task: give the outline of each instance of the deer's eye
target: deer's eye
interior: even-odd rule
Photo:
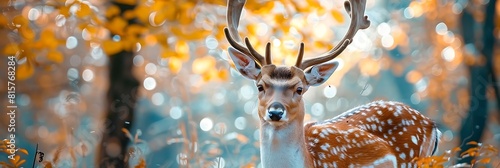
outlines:
[[[264,90],[264,89],[262,85],[257,85],[257,88],[259,92],[265,91]]]
[[[296,91],[297,93],[297,94],[301,95],[303,91],[303,88],[302,87],[298,87]]]

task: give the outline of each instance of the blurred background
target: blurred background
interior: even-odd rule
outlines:
[[[27,150],[27,154],[20,150],[15,160],[8,160],[4,145],[0,154],[0,165],[7,167],[23,166],[54,167],[251,167],[259,166],[259,127],[256,110],[257,92],[253,82],[241,76],[235,69],[227,53],[228,44],[222,31],[226,24],[226,0],[118,0],[110,1],[88,0],[2,0],[0,4],[0,72],[0,100],[3,111],[7,114],[7,68],[10,55],[16,57],[16,147]],[[468,141],[479,141],[497,148],[500,144],[499,82],[500,62],[497,42],[500,36],[500,4],[493,0],[430,0],[410,1],[388,0],[368,0],[365,13],[371,21],[370,27],[357,33],[352,43],[337,59],[343,64],[325,84],[310,89],[304,97],[308,121],[318,121],[333,117],[351,108],[376,100],[392,100],[402,102],[420,111],[437,122],[443,135],[438,154],[460,147],[466,150]],[[305,57],[323,53],[335,46],[345,34],[350,20],[341,0],[254,0],[247,2],[240,24],[240,36],[249,38],[258,51],[263,51],[266,42],[272,42],[273,62],[293,66],[300,42],[305,42]],[[2,114],[0,128],[0,139],[8,139],[9,118]],[[478,156],[487,159],[489,166],[496,167],[500,161],[494,154]],[[35,157],[37,143],[38,150],[44,154],[43,161]],[[446,165],[457,163],[453,157]]]

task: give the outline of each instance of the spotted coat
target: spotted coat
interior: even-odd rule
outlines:
[[[354,108],[334,118],[325,121],[309,123],[305,125],[304,130],[307,148],[312,158],[315,167],[402,167],[416,167],[412,160],[416,157],[427,156],[432,155],[435,150],[440,134],[434,122],[417,111],[399,102],[385,101],[377,101]]]

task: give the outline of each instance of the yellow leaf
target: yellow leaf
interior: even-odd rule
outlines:
[[[144,158],[141,157],[139,161],[138,165],[137,165],[133,168],[146,168],[147,166],[146,167],[146,163],[144,159]]]
[[[0,27],[7,27],[8,23],[8,20],[6,16],[4,15],[0,15]]]
[[[274,1],[268,1],[264,3],[262,3],[259,1],[247,1],[247,9],[253,9],[252,13],[253,12],[257,14],[267,14],[271,13],[271,11],[274,7]]]
[[[332,16],[337,22],[342,23],[344,22],[344,17],[341,12],[340,12],[337,10],[332,10],[331,14]]]
[[[477,162],[484,164],[486,164],[490,163],[491,159],[492,158],[485,158],[481,159]]]
[[[469,148],[469,149],[465,151],[460,154],[460,157],[474,157],[476,154],[478,150],[478,148],[476,147],[472,148]]]
[[[171,29],[172,33],[178,37],[184,40],[190,41],[203,39],[211,33],[211,31],[201,30],[201,29],[193,31],[188,31],[181,29],[184,27],[180,26],[172,26]]]
[[[185,11],[181,11],[178,16],[180,17],[177,19],[181,25],[188,25],[192,23],[193,23],[194,19],[194,14],[191,14],[189,10],[183,10]]]
[[[124,35],[124,29],[127,25],[128,23],[123,18],[119,17],[114,17],[108,24],[106,27],[107,27],[112,34]]]
[[[67,5],[69,6],[65,6],[59,7],[59,13],[64,16],[67,17],[71,16],[70,15],[70,9],[71,5]]]
[[[26,162],[26,160],[23,160],[19,161],[16,165],[16,167],[19,167]]]
[[[167,5],[165,11],[164,11],[166,16],[165,17],[166,20],[169,21],[174,21],[176,19],[177,13],[178,13],[182,12],[180,11],[179,10],[176,6],[172,5]]]
[[[125,128],[122,128],[122,132],[125,133],[126,136],[131,140],[133,140],[131,133]]]
[[[47,59],[56,63],[62,63],[64,59],[62,53],[56,50],[51,50],[53,51],[49,51],[47,55]]]
[[[120,42],[121,44],[122,50],[129,51],[133,51],[135,49],[136,45],[136,44],[138,41],[138,39],[137,38],[132,36],[127,36],[129,37],[123,37],[123,40],[122,38]]]
[[[478,145],[478,143],[474,141],[470,141],[470,142],[465,143],[468,145]]]
[[[187,2],[188,3],[182,3],[181,6],[181,12],[179,12],[178,16],[179,18],[177,19],[180,24],[182,25],[186,25],[191,24],[194,20],[195,14],[192,10],[195,4]]]
[[[79,3],[80,7],[78,9],[75,13],[76,16],[80,18],[86,17],[90,15],[91,13],[92,15],[92,11],[89,5],[84,3]]]
[[[28,151],[25,149],[19,149],[18,151],[27,155],[28,155]]]
[[[156,39],[160,45],[163,45],[161,46],[167,48],[168,46],[168,38],[167,34],[163,33],[159,34],[157,34],[155,35]]]
[[[29,61],[33,60],[36,56],[35,51],[34,51],[29,47],[33,45],[26,45],[22,43],[21,42],[19,49],[20,47],[20,51],[21,51],[18,59],[28,58],[29,60],[27,61]]]
[[[120,9],[119,7],[115,5],[112,5],[106,9],[105,15],[107,18],[111,18],[119,14],[120,13]]]
[[[28,25],[29,21],[29,20],[21,15],[18,15],[14,17],[12,22],[13,22],[14,25],[18,27],[22,27]]]
[[[279,25],[281,25],[287,21],[287,20],[283,14],[276,14],[274,17],[274,21]]]
[[[52,29],[46,29],[44,30],[43,30],[40,36],[40,41],[42,44],[44,46],[50,49],[56,49],[59,43],[59,42],[55,37],[55,35]]]
[[[18,51],[19,52],[20,51],[19,47],[17,43],[9,43],[4,47],[3,51],[3,55],[4,54],[7,56],[16,55]]]
[[[19,155],[15,155],[13,160],[10,160],[10,162],[14,165],[16,165],[20,160],[21,159]]]
[[[86,27],[90,24],[84,23],[82,23],[78,25],[78,28],[82,30],[86,28],[84,27]]]
[[[137,18],[139,20],[144,23],[149,23],[149,19],[150,9],[148,6],[144,5],[140,5],[138,6],[134,9],[135,15]]]
[[[461,148],[460,147],[456,147],[452,149],[452,152],[457,152],[461,151]]]
[[[19,29],[19,33],[23,38],[27,40],[31,40],[34,39],[35,35],[35,32],[28,26],[24,26]]]
[[[97,33],[97,27],[94,26],[90,24],[89,24],[83,29],[86,29],[87,32],[93,35],[96,35]]]
[[[96,15],[92,15],[91,17],[91,21],[94,22],[95,25],[104,25],[104,22]]]
[[[145,40],[145,44],[150,46],[154,45],[158,43],[158,40],[156,36],[152,35],[146,35],[144,39]]]
[[[176,74],[179,73],[182,67],[182,61],[180,59],[174,58],[170,58],[168,64],[169,67],[172,73]]]
[[[128,10],[124,12],[122,16],[124,17],[122,18],[129,20],[134,19],[135,15],[136,16],[134,11],[130,10]]]
[[[168,48],[164,49],[164,50],[161,55],[162,58],[169,58],[175,56],[176,54],[175,52]]]
[[[223,25],[218,25],[217,28],[218,32],[217,30],[216,38],[219,40],[220,40],[224,39],[225,41],[225,36],[223,31],[224,27]],[[256,33],[251,33],[254,34]]]
[[[48,162],[46,162],[44,166],[44,168],[52,168],[52,166],[53,168],[52,163]]]
[[[210,4],[218,5],[225,6],[226,6],[226,1],[224,0],[203,0],[206,2]]]
[[[160,1],[161,2],[156,2],[154,6],[152,6],[154,12],[156,12],[153,19],[154,23],[149,23],[152,25],[158,25],[164,23],[162,22],[171,21],[175,21],[179,13],[186,12],[176,6],[178,5],[176,5],[168,4],[164,2]]]
[[[121,43],[119,42],[114,41],[110,40],[107,40],[102,43],[102,48],[105,53],[109,56],[110,56],[119,52],[122,51],[123,47]]]
[[[140,25],[136,24],[132,24],[126,27],[126,34],[129,35],[135,36],[140,35],[144,34],[143,33],[147,31],[147,29]]]
[[[170,15],[166,12],[168,11],[157,11],[152,20],[149,20],[149,24],[153,26],[159,26],[163,24],[165,21],[166,23],[167,17]]]
[[[27,79],[33,75],[34,71],[34,67],[31,65],[27,63],[23,63],[25,64],[20,64],[17,68],[16,79],[20,80],[24,80]]]

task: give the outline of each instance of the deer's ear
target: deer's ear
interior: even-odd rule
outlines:
[[[317,86],[322,84],[327,81],[327,80],[333,73],[337,68],[339,66],[339,62],[335,61],[330,61],[332,62],[322,63],[324,64],[315,65],[307,71],[305,73],[306,80],[309,86]]]
[[[232,47],[228,47],[228,52],[235,65],[236,69],[245,77],[254,80],[256,80],[261,71],[260,67],[258,65],[252,57],[245,54],[237,50]]]

